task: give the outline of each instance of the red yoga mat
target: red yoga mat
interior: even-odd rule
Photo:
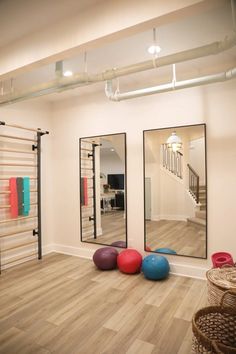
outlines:
[[[12,218],[18,217],[18,202],[17,187],[16,178],[13,178],[13,177],[9,179],[10,198],[10,213]]]

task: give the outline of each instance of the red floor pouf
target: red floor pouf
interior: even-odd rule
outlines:
[[[137,251],[133,249],[127,249],[119,253],[117,260],[117,264],[120,271],[127,274],[134,274],[140,272],[141,267],[142,263],[142,255]]]

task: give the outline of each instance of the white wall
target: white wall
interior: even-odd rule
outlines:
[[[191,141],[189,145],[190,146],[189,155],[189,163],[198,174],[200,178],[200,185],[205,185],[205,145],[204,138],[199,138],[201,139],[196,139]]]
[[[236,84],[235,80],[228,83],[199,88],[195,88],[116,103],[107,100],[103,93],[95,95],[74,98],[54,104],[52,114],[54,138],[54,152],[53,169],[55,174],[53,197],[54,210],[55,240],[58,245],[57,249],[86,256],[91,256],[91,248],[96,250],[97,246],[80,242],[79,227],[79,191],[78,168],[78,140],[80,136],[90,136],[117,133],[127,131],[127,171],[128,243],[129,247],[134,247],[143,252],[144,247],[143,188],[143,159],[142,130],[172,126],[192,124],[207,122],[208,184],[208,254],[218,251],[230,251],[236,258],[236,245],[235,241],[236,225],[234,200],[236,200],[235,178],[236,174],[236,133],[235,114]],[[172,264],[172,270],[180,273],[196,275],[204,275],[204,268],[208,268],[211,263],[210,259],[204,260],[172,256],[170,259]]]
[[[160,156],[159,152],[160,146],[157,139],[148,139],[148,137],[153,136],[153,132],[145,132],[144,136],[145,142],[145,176],[150,178],[150,185],[151,191],[150,196],[148,196],[148,203],[150,203],[149,197],[151,199],[151,220],[159,220],[161,212],[161,204],[159,200],[160,192]]]
[[[200,276],[204,275],[205,269],[211,265],[210,254],[217,251],[224,251],[231,252],[236,259],[236,245],[235,240],[236,226],[234,201],[236,200],[235,178],[236,174],[236,130],[235,117],[236,81],[227,83],[163,94],[118,103],[110,102],[105,98],[103,93],[95,95],[80,97],[54,103],[52,107],[50,123],[50,107],[46,104],[37,100],[1,108],[0,113],[0,120],[48,129],[51,135],[42,138],[43,146],[42,153],[43,171],[42,182],[43,240],[45,247],[53,242],[53,249],[83,256],[91,257],[92,253],[98,246],[80,242],[79,197],[79,137],[127,132],[127,165],[128,243],[129,247],[134,247],[144,253],[143,184],[143,157],[142,134],[143,130],[170,126],[200,123],[207,122],[207,160],[208,182],[208,260],[195,259],[173,256],[169,258],[172,265],[172,271],[185,274]]]
[[[23,126],[47,130],[51,133],[42,137],[42,185],[41,183],[42,191],[42,242],[44,251],[47,251],[48,246],[52,243],[53,239],[52,209],[54,203],[52,197],[52,186],[53,182],[52,167],[51,160],[52,162],[52,144],[51,144],[53,136],[50,118],[50,104],[40,101],[30,101],[0,108],[0,120],[10,124],[18,124]],[[12,223],[1,225],[1,234],[7,228],[11,233],[19,228],[27,228],[36,225],[32,220],[29,222]],[[21,130],[10,128],[5,128],[3,125],[0,129],[0,133],[7,132],[12,135],[24,136],[25,132]],[[28,168],[24,169],[23,176],[32,175],[31,171]],[[26,250],[18,249],[20,250],[9,255],[14,257]],[[9,214],[5,213],[3,218],[3,213],[2,211],[1,219],[9,218]],[[4,158],[2,154],[0,158]],[[16,167],[12,171],[16,171]],[[32,194],[32,198],[36,197]],[[0,202],[4,202],[2,198]],[[4,186],[1,183],[1,188]],[[16,240],[13,241],[17,244]],[[6,254],[6,260],[8,257]],[[19,167],[17,171],[19,172]]]
[[[124,174],[125,172],[125,168],[124,164],[116,153],[113,153],[113,156],[110,154],[103,155],[101,159],[101,166],[100,164],[101,169],[101,173],[104,173],[106,177],[106,181],[103,180],[103,183],[107,183],[107,175],[110,174]]]
[[[160,171],[160,195],[157,197],[161,206],[160,215],[160,219],[179,220],[186,220],[185,196],[186,190],[185,192],[185,187],[183,181],[179,178],[175,176],[170,172],[166,171],[163,167]]]

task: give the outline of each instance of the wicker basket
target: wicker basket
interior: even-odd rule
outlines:
[[[209,305],[220,305],[220,302],[223,295],[227,290],[236,290],[236,267],[229,266],[225,266],[221,268],[214,268],[208,271],[206,275],[208,282],[207,281],[208,289],[208,301]],[[236,308],[236,300],[235,296],[229,294],[225,300],[225,306],[230,306],[228,307]]]
[[[194,316],[192,322],[193,337],[192,344],[192,353],[202,354],[200,353],[209,354],[231,354],[236,353],[236,308],[225,307],[223,304],[225,298],[227,294],[231,293],[232,296],[236,297],[236,292],[229,290],[222,296],[221,305],[219,306],[210,306],[199,310]]]

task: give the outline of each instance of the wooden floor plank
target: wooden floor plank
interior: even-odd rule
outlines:
[[[149,281],[140,274],[131,275],[123,274],[116,270],[107,272],[96,269],[92,261],[70,256],[53,254],[46,256],[39,262],[32,261],[3,272],[0,282],[0,354],[47,354],[51,353],[62,354],[137,354],[142,353],[169,354],[187,354],[191,347],[191,317],[194,311],[206,304],[207,293],[205,281],[171,275],[164,281]]]
[[[138,339],[136,339],[132,344],[126,353],[127,354],[150,354],[154,352],[154,350],[155,346],[149,343],[142,341]]]
[[[206,288],[202,286],[202,282],[199,280],[195,280],[194,282],[187,293],[182,303],[179,307],[174,316],[176,318],[191,321],[192,318],[198,307],[199,302],[205,289]]]

